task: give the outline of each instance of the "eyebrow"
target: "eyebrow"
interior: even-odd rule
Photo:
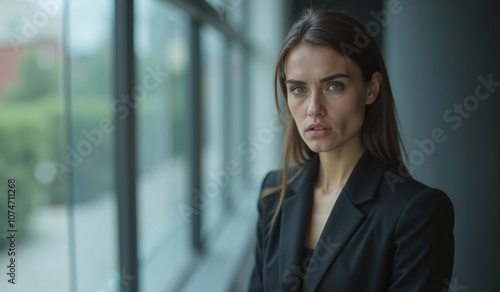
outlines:
[[[327,82],[338,78],[347,78],[351,79],[352,78],[348,75],[343,73],[337,73],[323,78],[321,79],[320,80],[321,83]],[[301,85],[306,84],[304,83],[306,82],[297,80],[291,79],[287,79],[285,82],[285,83],[290,84],[296,84]]]

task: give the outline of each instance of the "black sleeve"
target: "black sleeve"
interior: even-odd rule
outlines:
[[[393,269],[391,277],[391,282],[388,292],[404,291],[408,292],[415,291],[437,292],[448,291],[447,285],[451,280],[454,256],[454,237],[453,233],[454,221],[454,213],[452,203],[444,192],[436,189],[426,188],[413,196],[406,205],[399,218],[394,235],[394,254]]]
[[[263,248],[265,235],[266,225],[265,221],[264,206],[260,201],[260,197],[259,195],[258,206],[258,211],[259,215],[257,223],[256,232],[256,236],[257,238],[254,255],[255,261],[255,265],[252,273],[250,279],[249,292],[258,292],[264,291],[263,284],[262,270],[263,260],[262,261],[263,253]],[[262,184],[261,191],[264,190],[267,181],[271,173],[269,173],[264,179]]]

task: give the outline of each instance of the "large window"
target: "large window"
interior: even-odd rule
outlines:
[[[113,20],[114,2],[110,0],[96,2],[75,1],[69,4],[68,8],[66,37],[68,41],[68,73],[70,77],[67,85],[70,89],[69,95],[66,96],[69,109],[67,124],[71,129],[67,144],[73,150],[66,150],[69,155],[74,155],[77,162],[74,167],[72,185],[70,196],[71,200],[72,231],[74,239],[71,251],[74,260],[75,288],[79,291],[111,290],[122,274],[127,275],[127,271],[123,271],[118,265],[117,240],[117,205],[114,181],[114,153],[113,148],[115,132],[114,114],[118,111],[113,102]],[[90,14],[93,20],[89,21]]]
[[[187,149],[189,131],[185,120],[192,118],[188,110],[189,84],[189,70],[190,66],[189,51],[190,16],[169,3],[150,0],[136,2],[135,44],[136,60],[136,81],[141,90],[138,100],[137,112],[138,182],[137,198],[138,220],[138,235],[140,278],[141,291],[165,291],[169,287],[175,287],[183,277],[192,257],[193,250],[190,239],[190,218],[180,206],[188,206],[190,198],[188,176],[190,172]]]
[[[25,0],[21,1],[0,1],[0,130],[0,183],[6,191],[8,179],[15,179],[16,196],[9,199],[5,194],[0,196],[0,291],[36,291],[107,292],[126,291],[138,280],[138,289],[145,292],[176,291],[185,286],[200,267],[200,262],[212,260],[209,249],[217,237],[226,241],[228,220],[245,191],[249,159],[239,148],[248,141],[251,121],[246,120],[249,115],[248,82],[249,47],[244,34],[246,9],[244,1],[218,1],[145,0],[125,1],[110,0],[88,1]],[[7,237],[16,229],[15,286],[6,281],[6,265],[13,257],[7,252],[12,243]],[[239,262],[234,259],[230,269],[226,262],[224,273],[233,278]],[[10,227],[5,224],[10,211],[15,211],[15,224]],[[248,240],[228,255],[243,254]],[[222,282],[219,277],[211,282]],[[239,228],[242,233],[249,228]]]
[[[68,209],[66,203],[66,167],[71,163],[64,155],[64,140],[63,61],[62,34],[63,20],[62,6],[47,7],[38,5],[36,1],[2,1],[0,11],[0,136],[2,140],[0,144],[0,182],[1,186],[0,205],[0,291],[69,291],[70,283],[68,227]],[[7,193],[7,181],[14,178],[12,188],[11,197]]]

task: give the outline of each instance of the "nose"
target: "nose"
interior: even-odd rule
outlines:
[[[310,100],[308,108],[307,114],[312,117],[319,117],[323,116],[327,113],[323,104],[323,96],[319,93],[312,93],[310,97]]]

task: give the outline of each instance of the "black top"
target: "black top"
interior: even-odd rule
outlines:
[[[307,268],[313,255],[314,251],[314,249],[309,249],[311,248],[304,247],[304,251],[303,264],[304,271],[308,269]]]

